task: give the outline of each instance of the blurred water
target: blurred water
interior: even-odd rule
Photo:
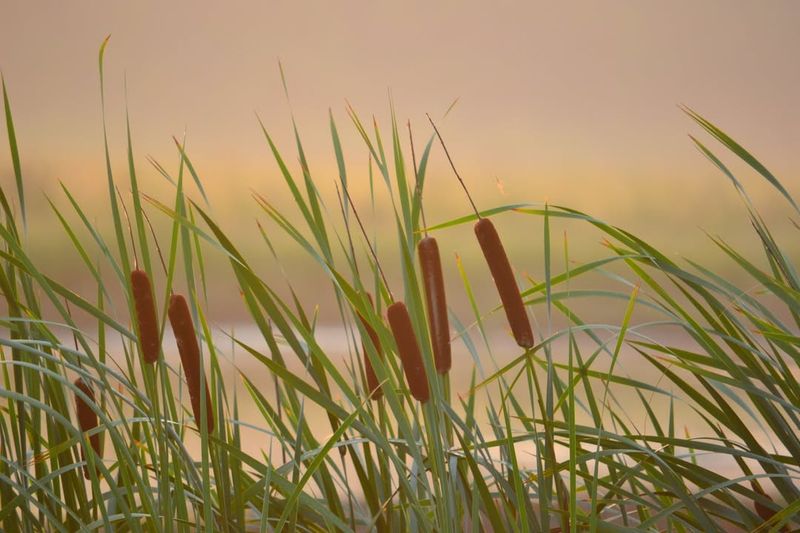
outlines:
[[[280,443],[272,437],[259,411],[242,384],[241,375],[246,375],[266,398],[273,399],[275,391],[273,377],[266,367],[240,347],[232,347],[231,335],[260,353],[269,354],[267,346],[257,328],[251,325],[239,324],[229,328],[220,328],[213,332],[215,343],[231,409],[234,395],[238,400],[239,418],[241,425],[243,451],[258,458],[263,452],[276,464],[281,464]],[[450,375],[453,403],[458,413],[457,400],[470,394],[470,383],[474,369],[478,383],[522,354],[509,334],[496,330],[491,333],[492,356],[479,348],[479,357],[475,361],[463,342],[453,342],[453,368]],[[702,419],[681,399],[683,395],[676,390],[627,344],[623,343],[613,373],[657,386],[677,395],[673,405],[676,437],[717,438]],[[608,409],[615,409],[634,434],[655,434],[641,400],[631,388],[612,385],[608,395]],[[338,369],[345,374],[349,373],[352,342],[344,328],[333,326],[319,326],[316,330],[316,340]],[[650,328],[639,330],[628,331],[627,339],[662,343],[676,348],[691,348],[691,340],[674,329]],[[304,401],[304,416],[321,443],[333,433],[324,410],[310,401]],[[490,398],[496,402],[499,392],[495,383],[476,391],[476,418],[486,432],[490,431],[484,409],[488,407]],[[616,341],[616,331],[598,331],[608,352],[599,354],[591,368],[600,371],[609,369]],[[726,457],[707,455],[696,455],[698,462],[720,473],[734,475],[740,472],[734,462]],[[647,404],[660,418],[660,422],[666,431],[670,406],[669,396],[643,392]],[[535,463],[535,442],[523,440],[516,445],[521,467],[530,469]],[[166,330],[163,343],[167,364],[177,371],[180,361],[171,332]],[[297,357],[283,346],[283,353],[289,370],[309,383],[313,382]],[[566,364],[568,360],[567,337],[552,341],[550,348],[552,360],[557,364]],[[199,443],[190,414],[186,411],[186,444],[192,455],[199,458]],[[530,408],[526,379],[521,379],[514,390],[520,402],[532,417],[541,417],[538,408]],[[782,447],[770,447],[769,433],[753,424],[751,429],[769,451],[786,452]],[[584,393],[580,386],[578,392],[577,424],[593,425],[589,412],[579,406]],[[579,342],[584,361],[589,358],[597,346],[585,339]],[[593,380],[593,389],[598,402],[603,402],[604,381]],[[504,375],[507,383],[513,382],[522,366],[518,365]],[[334,391],[334,399],[342,403],[349,412],[352,408],[343,396]],[[559,447],[556,454],[560,461],[568,459],[568,449]],[[119,353],[119,341],[109,344],[109,351]],[[182,403],[188,407],[185,388],[174,389],[183,393]],[[609,430],[615,430],[607,411],[605,418]],[[206,370],[209,371],[207,345],[205,351]],[[544,370],[540,370],[539,379],[544,380]],[[543,350],[538,355],[545,357]]]

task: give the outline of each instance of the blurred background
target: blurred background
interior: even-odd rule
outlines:
[[[329,110],[339,127],[354,199],[381,243],[380,252],[390,270],[397,263],[386,189],[377,183],[374,212],[370,205],[367,151],[346,113],[348,101],[367,124],[374,115],[387,138],[392,99],[400,122],[411,120],[418,152],[432,133],[425,112],[438,122],[456,163],[481,208],[513,203],[567,205],[634,231],[671,255],[694,258],[736,279],[737,272],[710,243],[707,232],[746,250],[758,247],[735,189],[694,147],[686,133],[704,136],[677,106],[684,103],[711,120],[753,152],[793,192],[797,192],[800,145],[799,3],[784,0],[762,4],[728,1],[651,3],[629,1],[552,3],[472,2],[213,2],[209,1],[36,3],[2,0],[0,7],[0,64],[14,114],[29,207],[31,249],[63,283],[91,296],[95,290],[47,201],[47,196],[77,224],[58,182],[68,187],[98,226],[109,229],[97,52],[105,35],[112,34],[106,55],[106,111],[114,175],[129,200],[124,115],[129,111],[136,167],[142,191],[170,204],[173,189],[148,161],[152,158],[176,174],[179,158],[172,137],[186,135],[187,150],[208,191],[214,216],[253,262],[282,286],[280,269],[256,230],[259,219],[273,238],[280,261],[303,299],[327,320],[336,317],[319,290],[325,279],[318,267],[271,225],[250,195],[255,190],[297,220],[295,208],[257,123],[258,113],[294,171],[299,173],[290,117],[293,111],[315,180],[334,220],[340,211],[332,187],[338,176],[330,135]],[[517,269],[537,280],[543,276],[541,219],[507,214],[497,219]],[[469,213],[469,206],[436,144],[428,173],[426,215],[431,224]],[[477,280],[486,277],[470,227],[463,226],[438,232],[447,278],[454,288],[451,302],[464,301],[456,266],[457,253]],[[734,169],[790,252],[796,235],[783,200],[753,172],[734,163]],[[224,322],[245,315],[223,257],[209,254],[211,317]],[[571,260],[581,262],[606,253],[597,235],[584,226],[554,226],[554,241],[561,244],[567,231]],[[0,152],[0,179],[5,190],[13,192],[13,172],[4,132]],[[169,240],[168,219],[149,207],[163,245]],[[497,301],[478,283],[485,307]],[[278,61],[285,71],[289,100],[284,93]]]

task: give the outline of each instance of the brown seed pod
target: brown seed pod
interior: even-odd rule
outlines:
[[[364,337],[362,337],[362,344],[363,358],[366,376],[368,390],[371,391],[370,398],[376,400],[382,397],[383,393],[369,357]],[[376,332],[373,328],[359,312],[358,317],[367,333],[371,342],[379,356],[383,358],[382,347],[380,341]],[[367,297],[372,307],[373,301],[371,294],[367,293]]]
[[[757,515],[766,522],[773,518],[773,516],[778,513],[764,505],[759,501],[754,501],[754,508]],[[766,494],[760,486],[752,482],[751,481],[752,490],[770,500],[773,500],[770,496]],[[788,531],[788,528],[783,527],[778,531],[783,532]]]
[[[524,348],[530,348],[535,344],[532,331],[518,287],[507,256],[498,234],[493,224],[489,219],[482,218],[474,225],[474,230],[487,263],[490,269],[507,317],[508,322],[518,345]]]
[[[759,517],[765,521],[770,520],[776,513],[771,509],[767,507],[757,500],[754,504],[755,510]],[[765,497],[770,498],[766,494]]]
[[[387,316],[398,350],[411,394],[421,403],[428,401],[430,395],[429,388],[422,357],[407,308],[403,302],[395,302],[387,308]]]
[[[76,411],[79,427],[82,432],[92,430],[98,426],[98,419],[97,415],[90,405],[80,396],[76,394]],[[79,389],[94,402],[95,398],[93,391],[90,385],[80,377],[74,381],[74,385]],[[100,434],[94,434],[89,437],[90,444],[96,455],[100,456]],[[81,457],[83,461],[87,461],[88,452],[82,445],[81,452]],[[88,463],[84,467],[84,478],[91,479]]]
[[[150,281],[145,271],[137,269],[131,272],[131,287],[135,306],[137,327],[144,361],[149,364],[155,363],[159,357],[160,347],[157,315]]]
[[[177,344],[188,387],[192,409],[196,424],[200,429],[201,421],[201,392],[200,388],[201,382],[201,366],[200,351],[189,308],[186,299],[181,295],[176,294],[171,296],[168,311],[168,316]],[[207,383],[205,385],[206,422],[209,435],[214,431],[214,415]]]
[[[418,244],[418,253],[420,262],[428,312],[428,320],[432,343],[436,369],[438,373],[445,374],[450,370],[452,363],[448,316],[441,261],[437,241],[432,237],[424,237]]]

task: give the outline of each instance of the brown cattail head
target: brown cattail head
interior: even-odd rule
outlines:
[[[416,338],[408,311],[403,302],[396,302],[388,307],[387,312],[388,321],[396,343],[411,394],[421,403],[428,401],[430,395],[428,383],[419,345]]]
[[[760,502],[755,500],[754,506],[755,510],[758,515],[762,520],[767,521],[771,519],[776,513],[775,511],[767,507]],[[766,498],[770,498],[768,496],[764,495]]]
[[[142,353],[145,363],[151,364],[156,362],[159,356],[160,348],[159,339],[158,322],[151,284],[145,271],[137,269],[131,272],[131,284],[136,314],[136,319]]]
[[[168,316],[177,344],[188,387],[193,414],[199,429],[201,424],[201,366],[200,351],[189,308],[186,299],[181,295],[176,294],[171,296],[168,311]],[[213,410],[207,384],[206,382],[204,391],[206,407],[206,422],[209,435],[214,431],[214,419]]]
[[[488,219],[482,218],[475,224],[474,229],[477,238],[492,275],[504,308],[512,332],[518,345],[525,348],[530,348],[535,344],[532,331],[518,287],[507,256],[498,234],[492,222]]]
[[[80,396],[76,394],[76,411],[79,427],[82,432],[92,430],[98,426],[98,419],[97,415],[90,405]],[[74,381],[74,385],[79,389],[94,403],[95,397],[93,391],[90,385],[80,377]],[[100,456],[100,434],[94,434],[89,437],[90,444],[96,455]],[[88,454],[86,449],[82,446],[81,451],[81,457],[83,461],[87,461]],[[84,467],[84,475],[86,479],[91,479],[88,463]]]
[[[380,399],[383,395],[383,393],[369,357],[366,342],[362,336],[362,344],[363,358],[366,376],[368,390],[371,392],[370,397],[375,400]],[[360,321],[379,357],[383,357],[381,343],[375,330],[359,312],[358,317]],[[367,297],[372,307],[373,301],[371,294],[367,293]]]
[[[754,501],[754,507],[757,515],[766,522],[773,518],[776,513],[774,510],[764,505],[759,501]],[[764,492],[761,486],[751,481],[752,490],[769,500],[773,499]],[[788,531],[788,528],[784,527],[780,529],[781,532]]]
[[[434,237],[424,237],[418,244],[418,253],[420,262],[428,312],[428,320],[432,343],[436,369],[439,374],[446,374],[450,369],[452,364],[449,328],[449,323],[441,262],[438,245]]]

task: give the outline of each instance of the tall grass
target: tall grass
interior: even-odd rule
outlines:
[[[325,347],[309,302],[282,298],[273,280],[260,278],[222,222],[214,217],[185,143],[176,140],[176,169],[153,163],[174,185],[174,198],[150,198],[139,183],[131,131],[127,126],[127,177],[113,176],[107,137],[104,145],[113,236],[109,239],[91,222],[70,190],[50,205],[97,289],[92,297],[81,296],[39,268],[26,247],[24,180],[8,92],[3,82],[4,109],[16,189],[1,188],[0,290],[5,300],[1,345],[0,526],[7,531],[72,531],[76,530],[169,531],[373,530],[384,531],[671,531],[776,530],[800,525],[798,490],[800,407],[800,278],[739,181],[705,141],[693,139],[699,149],[735,186],[765,254],[763,259],[746,257],[717,236],[710,241],[748,275],[757,289],[746,291],[695,261],[676,261],[628,231],[567,207],[522,204],[502,206],[424,227],[421,216],[425,178],[434,147],[432,130],[412,172],[393,111],[389,128],[365,124],[351,107],[347,118],[365,144],[377,173],[376,188],[390,197],[402,277],[383,281],[363,235],[352,226],[347,194],[339,211],[327,208],[294,127],[296,165],[290,165],[262,122],[260,131],[294,200],[289,213],[256,194],[255,201],[272,231],[283,231],[302,247],[334,293],[341,327],[352,341],[344,369]],[[524,261],[544,266],[544,279],[518,278],[527,312],[539,318],[534,347],[519,348],[486,324],[487,316],[503,312],[502,305],[484,309],[473,297],[473,283],[487,283],[459,265],[469,309],[450,309],[455,366],[473,365],[471,384],[463,394],[453,394],[447,373],[437,374],[421,276],[414,252],[422,236],[478,220],[514,218],[517,227],[542,232],[541,248],[525,250]],[[225,256],[260,339],[258,345],[234,334],[217,334],[207,318],[205,257],[209,252]],[[199,381],[210,393],[190,404],[173,342],[163,336],[172,291],[185,293],[201,354]],[[424,404],[413,399],[385,313],[394,295],[405,304],[421,354],[430,397]],[[154,293],[163,355],[152,364],[137,334],[136,306],[128,274],[138,266],[164,292]],[[769,182],[796,212],[797,205],[778,179],[741,146],[693,110],[684,110],[706,136]],[[588,262],[576,262],[567,244],[552,242],[562,223],[601,234],[607,255]],[[240,372],[235,386],[226,385],[221,367],[235,352],[251,358],[271,376],[273,388],[250,372]],[[620,311],[615,323],[592,323],[576,311],[585,299]],[[336,121],[330,116],[331,140],[343,192],[355,179],[346,165]],[[84,434],[75,413],[76,397],[97,415],[98,425]],[[171,221],[169,235],[149,234],[148,215]],[[255,406],[258,425],[240,417],[244,404]],[[383,395],[370,398],[369,366]],[[163,269],[155,259],[157,240],[164,243]],[[78,327],[78,314],[97,323],[92,329]],[[115,190],[124,182],[132,193],[128,201]],[[131,204],[129,220],[121,215],[121,201]],[[245,439],[265,442],[254,454]],[[104,42],[99,58],[102,99]],[[208,421],[192,420],[207,407]],[[125,304],[111,298],[120,287]],[[189,184],[201,194],[192,200]]]

